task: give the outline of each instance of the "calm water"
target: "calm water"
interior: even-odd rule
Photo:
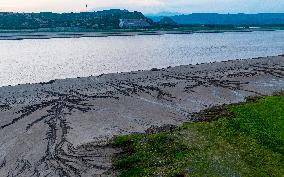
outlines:
[[[79,77],[109,73],[147,69],[188,64],[194,64],[204,62],[217,61],[275,55],[284,54],[284,31],[276,31],[274,32],[232,33],[210,34],[173,35],[153,36],[139,36],[123,37],[64,39],[34,40],[12,41],[0,41],[0,86],[9,85],[14,85],[22,83],[31,83],[67,78]]]

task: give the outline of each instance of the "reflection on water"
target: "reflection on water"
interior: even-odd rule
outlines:
[[[151,36],[131,36],[100,38],[86,38],[35,40],[9,41],[0,41],[0,86],[7,85],[15,85],[21,83],[30,83],[46,81],[54,79],[58,79],[96,75],[104,73],[111,73],[147,69],[181,65],[225,60],[277,55],[284,53],[284,31],[277,31],[273,32],[232,33],[202,34],[173,35]]]

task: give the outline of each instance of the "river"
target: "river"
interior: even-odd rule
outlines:
[[[132,71],[181,65],[204,63],[218,61],[241,59],[284,54],[284,31],[260,31],[256,32],[247,32],[205,33],[183,34],[171,34],[155,36],[114,36],[103,38],[99,37],[89,38],[37,39],[30,39],[18,41],[8,41],[0,40],[0,86],[14,85],[28,83],[44,82],[55,79],[59,79],[79,77],[83,77],[105,73],[111,73]]]

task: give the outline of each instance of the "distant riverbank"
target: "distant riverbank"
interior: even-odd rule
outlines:
[[[221,29],[205,30],[199,29],[201,30],[180,29],[174,30],[175,29],[167,30],[114,30],[97,32],[93,31],[83,32],[85,31],[69,32],[55,32],[57,31],[51,32],[40,31],[28,30],[4,30],[0,31],[0,40],[14,40],[37,39],[42,39],[65,38],[75,38],[98,37],[121,36],[149,35],[154,35],[177,34],[182,34],[205,33],[214,33],[237,32],[244,32],[265,31],[269,31],[284,30],[284,27],[283,29],[279,28],[259,28],[254,29]]]

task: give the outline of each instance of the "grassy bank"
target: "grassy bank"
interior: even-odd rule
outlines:
[[[281,95],[263,97],[249,100],[245,103],[227,106],[221,110],[215,111],[210,110],[205,114],[197,115],[210,120],[202,122],[198,122],[191,124],[186,124],[168,131],[152,134],[139,134],[117,137],[114,141],[115,146],[123,148],[124,152],[115,160],[115,167],[120,172],[120,176],[206,176],[254,176],[258,177],[265,176],[284,176],[284,97],[282,93]]]

